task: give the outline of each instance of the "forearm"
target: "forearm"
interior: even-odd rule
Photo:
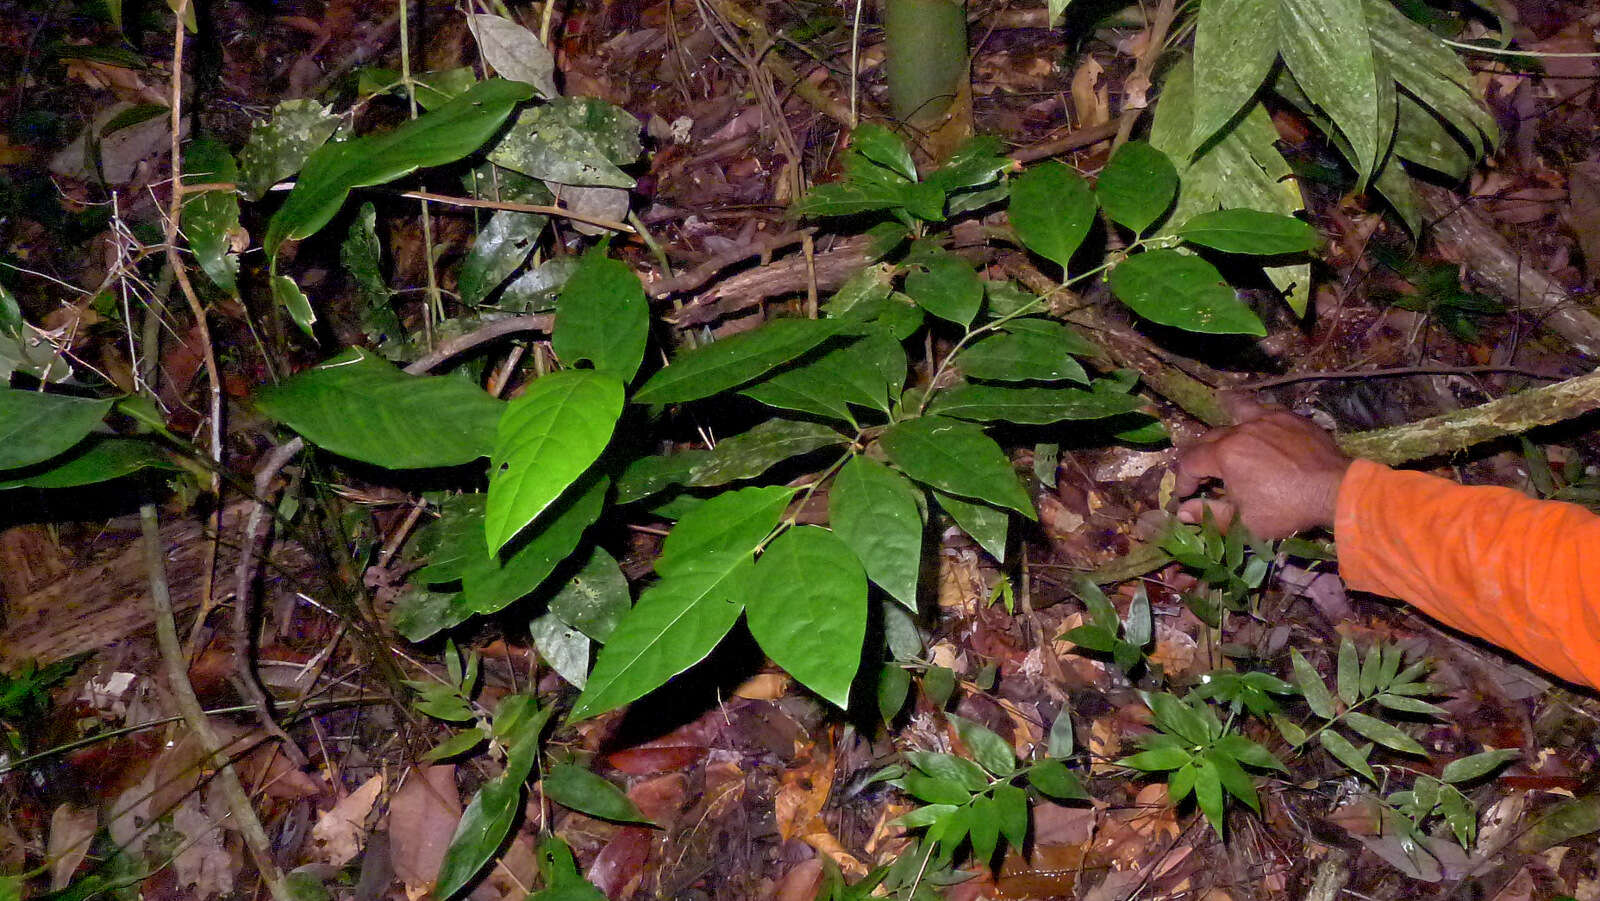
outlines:
[[[1600,518],[1575,505],[1533,500],[1508,488],[1468,487],[1421,473],[1398,471],[1360,460],[1347,472],[1337,500],[1336,532],[1341,570],[1350,587],[1403,599],[1444,623],[1486,639],[1563,678],[1600,686],[1600,525]]]

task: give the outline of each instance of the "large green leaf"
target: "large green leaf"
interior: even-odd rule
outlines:
[[[770,406],[853,422],[848,405],[854,404],[889,413],[905,382],[907,359],[901,343],[885,330],[875,329],[859,339],[838,347],[827,349],[742,391],[746,395]]]
[[[0,470],[29,466],[50,459],[74,446],[102,421],[114,402],[111,398],[98,400],[0,387]]]
[[[1065,268],[1086,236],[1096,214],[1096,200],[1086,181],[1061,163],[1050,161],[1031,168],[1012,181],[1009,211],[1011,223],[1021,241],[1031,250]]]
[[[564,763],[553,766],[544,776],[541,785],[546,796],[557,803],[590,816],[619,822],[642,823],[650,822],[617,786],[586,768],[572,763]]]
[[[494,213],[473,240],[472,246],[462,263],[458,280],[458,292],[464,304],[478,305],[526,261],[549,220],[545,215],[500,209]],[[542,183],[520,174],[484,165],[465,179],[471,192],[482,199],[545,205],[553,203],[553,196]]]
[[[255,399],[258,410],[300,433],[314,445],[357,460],[397,469],[460,465],[492,452],[496,425],[507,406],[474,385],[457,378],[410,376],[365,350],[351,349],[276,386],[264,387]]]
[[[1001,563],[1005,562],[1010,513],[985,503],[967,500],[935,489],[934,497],[941,508],[950,515],[957,525],[983,549]]]
[[[1378,67],[1373,58],[1373,35],[1368,28],[1363,0],[1279,0],[1278,35],[1284,62],[1313,102],[1328,114],[1355,152],[1354,165],[1362,182],[1373,173],[1389,142],[1390,132],[1383,130]]]
[[[933,315],[965,327],[971,324],[981,307],[984,294],[983,285],[971,264],[956,255],[941,252],[914,268],[905,278],[905,292],[921,307]]]
[[[634,400],[640,403],[678,403],[709,396],[752,380],[778,365],[800,356],[823,342],[856,325],[829,320],[776,319],[753,330],[726,338],[678,355],[671,364],[651,377],[635,394]]]
[[[1197,15],[1194,55],[1195,87],[1192,130],[1186,145],[1190,151],[1203,145],[1251,101],[1264,82],[1278,56],[1278,0],[1212,0],[1202,5]]]
[[[260,200],[272,186],[299,171],[313,152],[324,144],[337,130],[343,119],[315,100],[301,99],[280,102],[274,109],[270,119],[253,123],[249,137],[239,154],[239,173],[240,185],[245,197],[251,200]]]
[[[1429,30],[1414,22],[1385,0],[1365,0],[1365,9],[1375,58],[1380,67],[1423,105],[1441,117],[1467,140],[1473,157],[1480,156],[1497,142],[1500,133],[1494,117],[1479,100],[1475,77],[1456,53]]]
[[[631,606],[628,583],[617,562],[605,549],[595,546],[583,566],[549,601],[549,609],[564,622],[579,630],[595,641],[604,643]]]
[[[871,579],[908,610],[916,611],[924,524],[915,489],[903,476],[880,463],[858,455],[843,467],[829,489],[829,521],[836,536],[849,546]]]
[[[822,528],[808,526],[792,528],[775,539],[755,565],[746,612],[749,629],[766,654],[805,686],[841,708],[848,705],[849,690],[859,664],[867,617],[867,581],[860,562],[847,544]]]
[[[486,521],[486,536],[490,553],[496,553],[533,520],[594,463],[609,442],[624,402],[624,387],[613,375],[590,370],[563,370],[535,380],[520,397],[510,402],[500,420],[491,461]]]
[[[1178,173],[1166,155],[1144,141],[1130,141],[1116,151],[1101,172],[1094,191],[1100,206],[1112,220],[1139,234],[1159,219],[1172,204],[1178,190]]]
[[[487,155],[491,162],[536,178],[567,185],[633,188],[634,180],[617,167],[634,163],[641,152],[639,120],[620,108],[594,97],[562,98],[523,111],[499,143]]]
[[[560,293],[551,340],[552,348],[565,365],[571,367],[586,359],[598,370],[609,372],[625,383],[632,380],[643,358],[649,327],[649,312],[640,280],[626,264],[607,256],[608,243],[603,241],[584,255],[578,267]]]
[[[604,476],[590,480],[590,484],[568,492],[541,517],[538,526],[512,543],[507,559],[485,554],[482,536],[478,536],[475,555],[465,568],[461,576],[463,601],[474,613],[487,614],[496,612],[531,592],[546,580],[576,549],[585,531],[601,514],[610,480]]]
[[[639,458],[629,463],[618,478],[617,485],[616,504],[626,504],[648,497],[671,487],[685,484],[694,468],[710,456],[711,452],[703,449],[688,449],[670,454],[652,455]]]
[[[952,494],[980,499],[1021,513],[1031,519],[1038,519],[1033,505],[1001,448],[977,426],[939,416],[925,416],[897,424],[886,431],[880,442],[888,458],[914,479]]]
[[[734,624],[744,609],[748,580],[755,567],[749,550],[723,550],[697,555],[676,563],[671,574],[643,593],[636,605],[617,627],[598,656],[586,686],[569,718],[575,721],[598,715],[637,699],[705,658]]]
[[[549,716],[549,709],[539,709],[533,699],[523,695],[512,695],[502,701],[495,718],[497,728],[505,721],[514,721],[505,737],[508,751],[504,772],[484,785],[468,804],[445,852],[433,889],[433,898],[447,899],[464,887],[498,850],[521,808],[522,788],[536,759],[540,735]]]
[[[672,576],[680,565],[699,557],[721,551],[738,550],[753,554],[757,546],[768,537],[795,493],[795,489],[781,486],[747,488],[724,493],[708,500],[682,517],[663,543],[655,568],[662,576]]]
[[[1315,229],[1307,223],[1294,217],[1250,209],[1226,209],[1197,214],[1176,231],[1177,235],[1187,241],[1224,252],[1255,255],[1274,255],[1306,252],[1317,246],[1319,237]]]
[[[698,487],[716,486],[758,476],[777,463],[826,447],[849,443],[850,438],[824,425],[794,420],[773,419],[762,423],[745,432],[720,441],[715,449],[690,471],[687,484]]]
[[[1398,124],[1392,155],[1429,167],[1454,179],[1464,179],[1476,160],[1464,144],[1437,115],[1405,93],[1398,97]],[[1379,191],[1384,187],[1378,183]]]
[[[1114,294],[1138,314],[1154,322],[1200,333],[1266,335],[1266,330],[1254,313],[1241,301],[1214,266],[1202,259],[1165,248],[1133,255],[1112,271],[1110,282]]]
[[[237,294],[236,276],[239,256],[231,250],[233,236],[239,227],[239,207],[237,194],[231,189],[204,191],[187,196],[183,205],[183,231],[200,267],[215,284],[231,294]],[[238,181],[238,169],[233,156],[222,142],[209,138],[203,138],[192,142],[184,151],[183,179],[186,184],[217,183],[231,184]]]
[[[30,468],[23,474],[16,470],[0,471],[0,490],[25,487],[46,489],[78,487],[110,480],[147,468],[174,470],[180,468],[150,441],[130,438],[108,437],[92,437],[70,449],[65,454]]]
[[[857,126],[851,135],[851,149],[876,163],[889,169],[909,181],[916,181],[918,177],[916,166],[904,141],[886,128],[876,124],[868,123]]]
[[[987,336],[967,347],[957,358],[957,367],[970,378],[1000,381],[1050,381],[1065,380],[1084,383],[1089,379],[1081,364],[1071,357],[1066,344],[1050,336],[1024,331]]]
[[[1088,420],[1106,418],[1137,411],[1143,404],[1139,397],[1125,394],[1064,388],[1012,387],[967,384],[945,390],[936,395],[928,412],[955,418],[978,421],[1000,421],[1037,425],[1069,420]]]
[[[534,89],[522,83],[493,79],[481,83],[433,111],[387,132],[320,147],[308,159],[294,190],[270,222],[263,245],[269,259],[274,258],[283,240],[303,239],[321,229],[337,213],[351,189],[386,183],[423,167],[447,164],[475,151],[496,132],[518,103],[531,97]]]

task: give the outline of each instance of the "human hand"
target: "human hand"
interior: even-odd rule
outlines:
[[[1319,526],[1332,527],[1335,516],[1340,485],[1351,460],[1337,446],[1329,433],[1305,418],[1237,396],[1223,395],[1221,400],[1237,425],[1210,431],[1197,442],[1179,452],[1176,493],[1179,498],[1194,494],[1207,479],[1221,480],[1225,495],[1219,499],[1193,498],[1182,502],[1177,513],[1181,521],[1199,522],[1208,507],[1217,522],[1225,527],[1237,513],[1245,527],[1258,537],[1274,539]]]

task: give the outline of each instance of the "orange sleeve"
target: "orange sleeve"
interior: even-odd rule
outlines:
[[[1573,504],[1535,500],[1509,488],[1463,485],[1422,473],[1395,470],[1359,459],[1349,469],[1339,492],[1335,533],[1341,572],[1349,587],[1402,599],[1446,624],[1485,639],[1562,678],[1600,688],[1600,518]]]

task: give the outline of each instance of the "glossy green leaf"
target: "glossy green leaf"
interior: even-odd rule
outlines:
[[[1233,757],[1213,750],[1204,755],[1203,759],[1207,761],[1215,768],[1220,783],[1226,791],[1256,811],[1260,812],[1260,804],[1253,780]]]
[[[758,476],[780,462],[824,448],[849,443],[848,437],[824,425],[802,421],[773,419],[759,424],[747,431],[722,440],[690,470],[687,484],[697,487],[717,486]]]
[[[538,710],[533,715],[520,718],[517,726],[507,742],[510,749],[504,772],[483,785],[468,804],[445,852],[433,888],[433,896],[441,899],[448,898],[465,887],[493,856],[503,841],[522,806],[522,787],[531,770],[536,755],[539,735],[549,714],[549,710]]]
[[[939,505],[974,542],[998,562],[1005,562],[1009,522],[1009,513],[988,504],[967,500],[935,489],[934,496]]]
[[[976,762],[993,775],[1001,778],[1015,772],[1017,764],[1015,752],[1007,741],[996,733],[975,721],[952,714],[947,718],[955,726],[959,737]]]
[[[972,860],[982,866],[986,866],[990,864],[999,839],[1001,823],[1001,812],[997,803],[990,797],[977,797],[971,805],[968,828],[972,851]]]
[[[975,421],[999,421],[1023,424],[1047,424],[1067,420],[1094,420],[1138,411],[1144,404],[1141,398],[1131,395],[1073,389],[1034,387],[1008,387],[968,384],[941,391],[930,404],[928,413]]]
[[[545,838],[538,849],[538,865],[544,888],[529,895],[525,901],[606,901],[606,895],[581,875],[570,849],[561,838],[552,835]]]
[[[1482,777],[1497,769],[1509,761],[1518,759],[1521,755],[1520,749],[1493,749],[1453,760],[1444,767],[1439,779],[1446,783],[1457,783],[1471,781]]]
[[[597,658],[586,686],[568,719],[578,721],[620,707],[665,684],[667,680],[704,659],[733,626],[744,608],[747,583],[755,566],[748,552],[718,551],[679,562],[672,574],[645,591],[629,614],[619,624]]]
[[[911,681],[910,672],[901,666],[890,664],[881,668],[876,695],[880,714],[886,724],[891,723],[904,707],[909,695]]]
[[[509,403],[501,417],[491,461],[485,531],[490,553],[497,552],[562,494],[597,459],[610,440],[623,405],[623,385],[612,375],[590,370],[564,370],[536,379],[521,396]]]
[[[1283,60],[1312,101],[1327,113],[1354,150],[1357,173],[1363,181],[1374,172],[1390,136],[1380,131],[1379,73],[1373,57],[1373,35],[1369,32],[1363,0],[1279,0],[1278,34]]]
[[[903,476],[886,466],[863,456],[857,456],[842,468],[829,491],[829,520],[835,535],[853,551],[869,578],[908,610],[916,612],[924,525],[913,487]]]
[[[182,230],[202,271],[219,287],[231,294],[237,294],[238,255],[232,251],[232,240],[239,227],[239,207],[237,193],[230,189],[205,191],[189,194],[183,202]],[[184,151],[183,178],[186,185],[208,183],[234,183],[238,181],[238,169],[233,156],[222,142],[209,138],[192,141]]]
[[[882,437],[881,444],[889,459],[910,477],[951,494],[978,499],[1019,512],[1031,519],[1037,518],[1033,505],[1001,448],[977,426],[940,416],[925,416],[893,425]]]
[[[586,530],[601,514],[610,479],[603,477],[584,479],[589,484],[577,486],[552,505],[537,525],[508,545],[510,556],[503,561],[485,553],[481,534],[473,557],[465,566],[461,577],[463,600],[475,613],[486,614],[497,612],[540,586],[577,548]]]
[[[607,256],[608,243],[604,241],[588,251],[560,293],[551,339],[551,347],[566,366],[572,367],[585,360],[598,370],[612,374],[625,383],[632,380],[642,362],[649,329],[649,312],[640,280],[626,264]]]
[[[263,413],[300,433],[311,443],[344,456],[390,468],[417,468],[460,465],[491,453],[495,428],[506,405],[469,383],[457,378],[409,376],[365,350],[351,349],[276,386],[262,388],[255,405]]]
[[[319,102],[309,99],[283,101],[275,107],[269,119],[255,121],[245,145],[239,152],[239,183],[244,196],[251,200],[260,200],[272,186],[298,172],[312,154],[332,137],[344,120]]]
[[[1295,676],[1294,681],[1311,709],[1316,715],[1326,720],[1332,720],[1335,715],[1333,698],[1319,674],[1297,649],[1291,649],[1291,661]]]
[[[796,210],[803,215],[811,218],[852,215],[881,210],[890,210],[906,205],[906,184],[878,183],[848,178],[814,186],[796,206]]]
[[[1238,299],[1236,292],[1226,284],[1214,266],[1202,259],[1165,248],[1133,255],[1113,269],[1110,280],[1114,293],[1139,315],[1154,322],[1200,333],[1266,336],[1266,330],[1254,312]]]
[[[1336,686],[1340,700],[1347,705],[1354,705],[1360,697],[1359,682],[1359,654],[1354,643],[1346,636],[1342,639],[1337,659]]]
[[[894,822],[905,829],[915,829],[929,826],[955,812],[958,808],[953,804],[930,804],[914,809],[899,817]]]
[[[111,480],[148,468],[175,470],[180,469],[170,458],[149,441],[130,438],[93,436],[62,453],[24,470],[0,471],[0,490],[19,488],[53,489],[79,487]]]
[[[529,176],[564,185],[609,187],[627,189],[634,187],[634,179],[617,167],[634,163],[641,153],[640,124],[630,113],[595,97],[559,98],[524,110],[488,156],[490,162]]]
[[[930,314],[962,326],[969,326],[982,306],[984,293],[983,284],[970,263],[953,254],[939,253],[912,270],[905,278],[905,293]]]
[[[308,298],[293,279],[285,275],[271,275],[269,283],[273,298],[288,314],[297,327],[308,336],[314,336],[314,328],[317,318]]]
[[[833,320],[776,319],[752,330],[679,354],[670,365],[655,374],[635,393],[634,400],[640,403],[679,403],[709,396],[755,379],[777,366],[801,355],[853,326]]]
[[[909,150],[903,140],[883,126],[869,123],[858,126],[851,134],[851,149],[872,161],[893,171],[907,180],[915,181],[918,175]]]
[[[573,810],[601,819],[627,823],[650,823],[623,791],[612,783],[587,768],[571,763],[553,765],[542,779],[541,786],[547,798]]]
[[[481,83],[437,109],[387,132],[320,147],[309,157],[294,190],[270,222],[263,245],[269,259],[275,258],[283,240],[303,239],[318,231],[337,214],[351,188],[383,184],[426,166],[444,165],[477,150],[497,131],[518,103],[531,97],[532,89],[528,85],[496,79]]]
[[[1193,756],[1187,748],[1176,744],[1169,744],[1147,749],[1125,757],[1116,761],[1118,765],[1147,772],[1173,770],[1190,762]]]
[[[1407,713],[1427,715],[1443,718],[1448,718],[1448,712],[1437,705],[1416,698],[1384,692],[1377,695],[1375,699],[1378,704],[1388,709]]]
[[[1219,836],[1223,834],[1225,801],[1221,774],[1214,763],[1208,758],[1201,757],[1194,760],[1194,792],[1197,805],[1215,831]]]
[[[749,488],[726,492],[708,500],[683,516],[667,537],[654,567],[661,576],[673,576],[681,565],[703,555],[735,550],[750,554],[770,535],[797,489],[779,486]]]
[[[991,794],[993,800],[1000,833],[1012,849],[1021,852],[1027,835],[1029,818],[1026,792],[1017,786],[1009,784],[1000,784],[995,786]]]
[[[685,484],[694,468],[710,456],[710,452],[702,449],[689,449],[670,454],[654,455],[638,458],[627,465],[618,479],[617,486],[616,503],[621,504],[631,503],[653,495],[673,486]]]
[[[51,459],[77,444],[104,419],[114,401],[110,399],[91,399],[0,387],[0,470],[23,467]]]
[[[627,581],[616,560],[604,549],[597,546],[591,550],[583,566],[549,601],[549,609],[562,620],[597,642],[604,643],[632,605]]]
[[[1015,164],[1005,155],[1003,143],[995,135],[977,135],[967,140],[950,155],[939,168],[927,174],[923,180],[936,184],[948,192],[981,187],[991,184],[1003,173],[1011,171]]]
[[[977,763],[950,753],[908,750],[901,753],[907,762],[926,775],[956,783],[973,792],[983,791],[990,786],[992,779]]]
[[[968,378],[1002,381],[1047,381],[1066,380],[1085,384],[1089,378],[1080,364],[1070,356],[1067,347],[1060,342],[1044,335],[1022,332],[1018,333],[992,335],[981,339],[963,350],[957,358],[957,365]]]
[[[422,761],[427,762],[442,760],[458,756],[479,747],[488,737],[478,728],[470,728],[444,740],[422,755]]]
[[[571,685],[581,689],[586,685],[591,643],[588,637],[552,613],[548,612],[530,621],[529,630],[533,645],[541,660]]]
[[[467,21],[469,28],[476,39],[482,57],[501,77],[534,86],[544,98],[554,98],[560,96],[554,82],[555,59],[547,47],[531,31],[519,24],[503,17],[489,14],[468,14]]]
[[[1028,782],[1041,793],[1058,800],[1088,800],[1090,796],[1085,789],[1079,776],[1067,768],[1060,760],[1047,759],[1033,764],[1027,771]]]
[[[846,707],[861,654],[867,619],[867,585],[864,570],[849,546],[826,530],[811,526],[793,527],[773,541],[756,564],[745,614],[750,632],[767,655],[802,684],[839,707]]]
[[[1378,780],[1367,761],[1372,745],[1368,745],[1361,748],[1356,747],[1340,734],[1330,729],[1324,729],[1318,737],[1322,747],[1337,760],[1351,770],[1365,777],[1374,784],[1378,784]]]
[[[1426,751],[1417,741],[1394,725],[1357,711],[1349,711],[1344,716],[1344,721],[1352,730],[1373,741],[1398,751],[1426,757]]]
[[[911,772],[894,782],[918,799],[935,805],[964,805],[970,801],[973,793],[956,781]]]
[[[1249,209],[1228,209],[1199,214],[1189,219],[1175,234],[1187,241],[1230,253],[1261,255],[1289,254],[1307,251],[1316,247],[1320,239],[1314,228],[1304,221],[1289,216]]]
[[[1153,224],[1171,207],[1178,189],[1178,173],[1166,155],[1144,141],[1129,141],[1116,150],[1101,172],[1095,188],[1095,194],[1100,206],[1113,221],[1139,234]]]
[[[836,347],[827,348],[792,367],[789,367],[740,392],[770,406],[854,422],[848,406],[853,404],[888,413],[903,387],[907,369],[907,358],[899,341],[885,329],[876,328],[861,338]]]
[[[1279,53],[1277,0],[1212,0],[1200,8],[1197,17],[1194,52],[1195,89],[1192,132],[1188,139],[1188,148],[1200,148],[1253,99],[1265,81]]]
[[[1095,198],[1086,181],[1060,162],[1049,161],[1030,168],[1012,181],[1009,211],[1011,224],[1018,237],[1028,249],[1056,263],[1065,269],[1086,236],[1097,211]]]

